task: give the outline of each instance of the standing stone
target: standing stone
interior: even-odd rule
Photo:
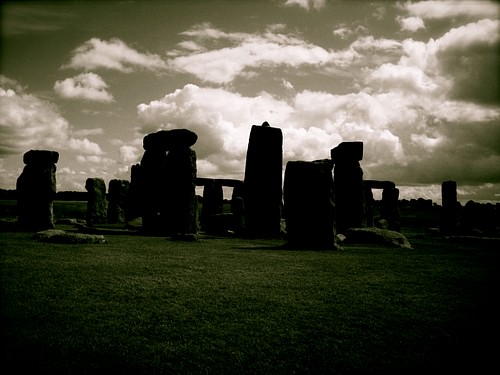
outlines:
[[[283,153],[282,148],[283,138],[281,129],[272,127],[266,122],[261,126],[252,125],[247,151],[244,184],[245,230],[249,237],[279,237],[281,227],[282,189],[282,165]]]
[[[142,204],[142,187],[141,166],[140,164],[136,164],[131,166],[131,178],[126,198],[125,213],[126,221],[129,222],[137,218],[142,217],[143,213]]]
[[[56,193],[56,164],[59,158],[59,153],[54,151],[40,150],[31,150],[23,155],[23,160],[26,165],[18,179],[16,185],[17,195],[18,223],[22,228],[32,230],[41,230],[54,228],[53,212],[53,203]]]
[[[350,228],[361,227],[366,227],[364,195],[363,178],[363,173],[359,162],[363,157],[363,142],[343,142],[335,148],[331,150],[331,157],[334,164],[334,176],[335,196],[336,218],[337,232],[343,234]]]
[[[204,230],[210,231],[210,225],[212,220],[214,216],[223,213],[223,190],[222,185],[218,184],[214,179],[204,185],[203,194],[203,203],[201,215],[201,225]]]
[[[190,147],[197,141],[197,135],[193,132],[186,129],[176,129],[148,134],[144,137],[143,144],[145,152],[141,161],[140,176],[143,228],[149,234],[182,235],[197,232],[196,220],[197,208],[195,191],[196,183],[196,154]]]
[[[284,187],[284,215],[286,222],[286,228],[289,245],[295,247],[333,249],[335,245],[335,209],[332,170],[332,164],[330,160],[312,162],[298,161],[290,161],[286,164]]]
[[[458,222],[458,212],[457,189],[457,183],[454,181],[444,181],[442,184],[442,204],[441,221],[441,225],[440,229],[442,234],[448,235],[456,233]]]
[[[399,232],[401,231],[400,214],[398,205],[399,199],[399,189],[395,188],[387,188],[383,190],[382,195],[381,209],[380,214],[381,218],[386,220],[388,224],[388,229]]]
[[[165,188],[165,199],[162,200],[163,205],[160,212],[161,216],[163,217],[166,229],[175,235],[181,235],[197,233],[196,218],[197,209],[196,196],[196,153],[191,148],[173,148],[168,152],[167,159],[167,176],[168,182]]]
[[[109,182],[108,202],[107,219],[108,223],[126,223],[125,211],[126,199],[130,183],[126,180],[122,180],[114,179]]]
[[[108,203],[106,197],[106,186],[104,180],[101,178],[88,178],[86,181],[85,187],[88,193],[87,210],[87,214],[86,219],[88,225],[101,224],[106,223],[107,219],[107,209]]]
[[[374,219],[374,204],[375,202],[372,189],[368,184],[364,183],[364,190],[365,212],[365,218],[366,226],[369,227],[373,227],[375,222]]]

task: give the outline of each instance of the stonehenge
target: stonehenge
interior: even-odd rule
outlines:
[[[330,150],[330,159],[310,161],[296,160],[288,161],[283,175],[283,132],[265,122],[261,125],[251,125],[243,180],[197,177],[196,154],[192,148],[199,136],[187,129],[161,130],[143,137],[144,152],[140,163],[131,166],[130,180],[110,179],[108,193],[104,179],[98,177],[88,178],[85,184],[87,192],[87,224],[91,226],[103,224],[125,224],[140,217],[140,227],[143,234],[180,237],[194,235],[200,230],[209,234],[232,234],[253,238],[286,238],[291,247],[307,247],[319,249],[335,248],[337,235],[351,233],[353,228],[375,228],[401,233],[401,222],[399,208],[399,190],[394,182],[370,179],[364,180],[360,162],[363,158],[363,141],[342,142]],[[18,222],[21,227],[36,230],[54,229],[53,204],[56,193],[56,164],[60,156],[56,151],[32,150],[24,154],[23,159],[26,166],[16,182]],[[472,231],[479,208],[470,202],[461,210],[457,198],[457,185],[455,181],[444,181],[442,185],[442,202],[440,232],[445,235],[454,235],[460,227]],[[373,189],[382,190],[382,198],[379,202],[373,199]],[[224,199],[224,191],[232,188],[231,200]],[[201,197],[196,196],[196,187],[204,189]],[[487,223],[482,226],[490,229],[495,226]],[[422,200],[431,209],[433,204]]]

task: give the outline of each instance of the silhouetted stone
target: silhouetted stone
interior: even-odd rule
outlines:
[[[298,161],[289,161],[286,166],[284,185],[284,213],[288,242],[290,246],[295,247],[333,249],[335,245],[335,211],[331,160],[323,160],[314,162]]]
[[[456,233],[458,222],[458,212],[457,189],[457,183],[454,181],[444,181],[442,184],[442,202],[441,221],[441,225],[440,227],[441,233],[448,235]]]
[[[23,155],[23,160],[26,164],[16,183],[17,198],[18,220],[19,225],[25,229],[34,230],[49,229],[54,228],[53,217],[53,203],[56,193],[56,164],[60,155],[57,152],[44,150],[31,150]]]
[[[331,151],[332,162],[335,164],[334,171],[335,200],[336,212],[336,220],[337,232],[344,234],[347,229],[357,227],[366,227],[365,208],[364,199],[365,195],[363,183],[363,172],[359,163],[363,156],[363,142],[343,142]]]
[[[125,210],[126,199],[128,192],[130,183],[126,180],[120,180],[114,179],[109,182],[108,196],[108,200],[107,219],[108,223],[126,223]]]
[[[390,230],[397,231],[401,231],[400,214],[398,205],[399,197],[399,189],[395,188],[385,188],[382,193],[382,200],[381,205],[380,216],[387,221],[389,231]]]
[[[282,204],[282,148],[283,138],[281,129],[268,126],[257,126],[253,125],[251,129],[247,151],[244,184],[245,222],[247,235],[254,237],[278,237],[280,233],[281,210]]]
[[[196,153],[188,147],[196,142],[197,135],[186,129],[175,129],[167,131],[161,131],[147,135],[144,139],[145,152],[141,161],[140,178],[143,225],[144,230],[148,233],[154,234],[177,235],[181,235],[189,233],[196,233],[197,229],[196,220],[197,207],[195,194],[196,180]]]
[[[342,142],[336,147],[331,150],[331,158],[334,164],[340,163],[351,162],[360,162],[363,158],[363,142],[356,141],[354,142]]]
[[[143,189],[142,182],[141,164],[136,164],[131,166],[131,178],[126,198],[125,213],[126,222],[130,222],[140,217],[142,218],[143,213],[142,194]]]
[[[106,186],[104,180],[100,178],[88,178],[86,181],[85,187],[88,193],[87,209],[87,213],[86,217],[88,225],[102,224],[107,222],[107,209],[108,203],[106,197]]]
[[[211,183],[207,182],[204,186],[203,195],[203,202],[201,215],[200,220],[202,229],[203,229],[209,232],[211,231],[211,221],[213,222],[214,216],[223,213],[223,190],[222,185],[218,184],[215,179]]]
[[[196,143],[198,137],[197,134],[187,129],[174,129],[170,130],[163,130],[146,135],[143,140],[143,147],[146,151],[150,150],[161,151],[167,151],[176,148],[182,149],[190,147]]]
[[[365,184],[363,186],[364,193],[365,211],[365,218],[366,226],[368,227],[372,227],[375,225],[374,218],[374,205],[375,201],[373,197],[373,194],[372,189],[369,185]]]
[[[30,150],[23,155],[23,161],[25,164],[29,164],[33,165],[34,164],[38,165],[55,164],[58,162],[59,157],[59,153],[55,151],[41,150]]]

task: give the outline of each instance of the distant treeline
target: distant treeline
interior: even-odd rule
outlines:
[[[69,191],[56,192],[56,196],[55,200],[68,201],[87,201],[87,192]],[[0,189],[0,200],[17,200],[17,194],[16,190],[10,190]]]

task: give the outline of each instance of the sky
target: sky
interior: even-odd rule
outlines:
[[[5,1],[1,3],[0,84],[0,188],[12,190],[23,168],[22,155],[30,149],[57,150],[60,154],[56,175],[58,191],[83,191],[88,177],[130,180],[130,168],[143,157],[142,139],[146,134],[164,129],[187,128],[197,133],[197,173],[199,177],[244,179],[246,150],[251,127],[266,121],[283,131],[283,172],[289,160],[313,160],[330,158],[330,150],[343,141],[364,141],[364,156],[361,162],[365,179],[395,181],[402,199],[422,198],[441,203],[441,182],[457,180],[459,201],[500,202],[500,91],[499,87],[500,3],[495,1],[405,1],[253,0],[95,1]]]

